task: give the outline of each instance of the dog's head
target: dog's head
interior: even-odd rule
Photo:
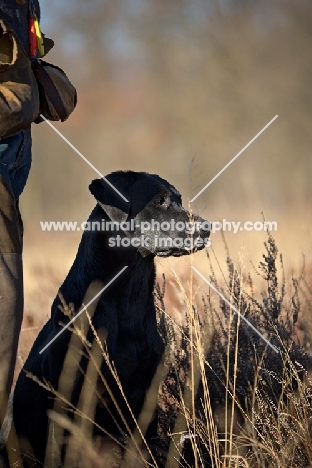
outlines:
[[[181,195],[172,185],[157,175],[140,172],[124,171],[119,171],[110,174],[102,179],[96,179],[89,186],[90,190],[109,219],[118,226],[124,233],[123,247],[129,246],[138,250],[144,256],[151,254],[164,257],[185,255],[202,249],[209,244],[210,223],[196,215],[194,215],[182,207]]]

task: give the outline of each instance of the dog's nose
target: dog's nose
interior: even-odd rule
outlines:
[[[193,247],[192,252],[195,252],[201,250],[210,245],[210,241],[209,239],[211,228],[211,223],[197,215],[193,215],[192,220],[194,229],[191,235],[193,242]]]
[[[195,215],[194,218],[194,223],[199,227],[197,231],[197,234],[201,236],[199,237],[209,237],[211,229],[211,223],[208,221],[204,219],[199,216]]]

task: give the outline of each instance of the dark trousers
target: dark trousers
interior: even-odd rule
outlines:
[[[12,385],[16,360],[18,343],[23,315],[23,280],[22,257],[22,243],[23,229],[18,206],[18,199],[24,188],[29,172],[31,161],[31,142],[30,131],[24,131],[5,139],[0,140],[0,428],[3,421],[7,408],[8,399]]]

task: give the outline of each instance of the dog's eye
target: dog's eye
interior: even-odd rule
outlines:
[[[164,205],[166,201],[166,198],[163,196],[160,196],[156,197],[153,201],[153,202],[155,205],[160,206]]]

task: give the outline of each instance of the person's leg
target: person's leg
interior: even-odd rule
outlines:
[[[17,346],[23,311],[23,288],[22,265],[22,238],[20,230],[19,220],[17,212],[13,193],[1,174],[0,175],[0,280],[0,392],[4,392],[9,395],[12,383],[14,370]]]
[[[2,425],[6,414],[8,399],[10,392],[13,379],[19,337],[23,314],[23,281],[22,258],[22,238],[20,230],[20,225],[13,193],[1,174],[0,175],[0,424]],[[7,443],[7,456],[11,463],[18,455],[15,450],[17,445],[16,440],[12,440],[14,432],[12,432]]]
[[[22,241],[23,231],[22,222],[18,207],[18,199],[23,190],[27,180],[31,163],[31,139],[30,130],[26,130],[11,137],[0,140],[0,392],[5,390],[9,392],[12,384],[17,348],[19,334],[23,311],[23,288],[22,265]]]
[[[21,132],[21,133],[0,141],[0,427],[1,427],[7,408],[8,397],[10,393],[13,380],[17,351],[18,342],[23,315],[23,281],[22,258],[22,224],[18,206],[18,198],[24,187],[28,176],[31,160],[31,145],[30,132]],[[11,463],[12,458],[8,453]]]

